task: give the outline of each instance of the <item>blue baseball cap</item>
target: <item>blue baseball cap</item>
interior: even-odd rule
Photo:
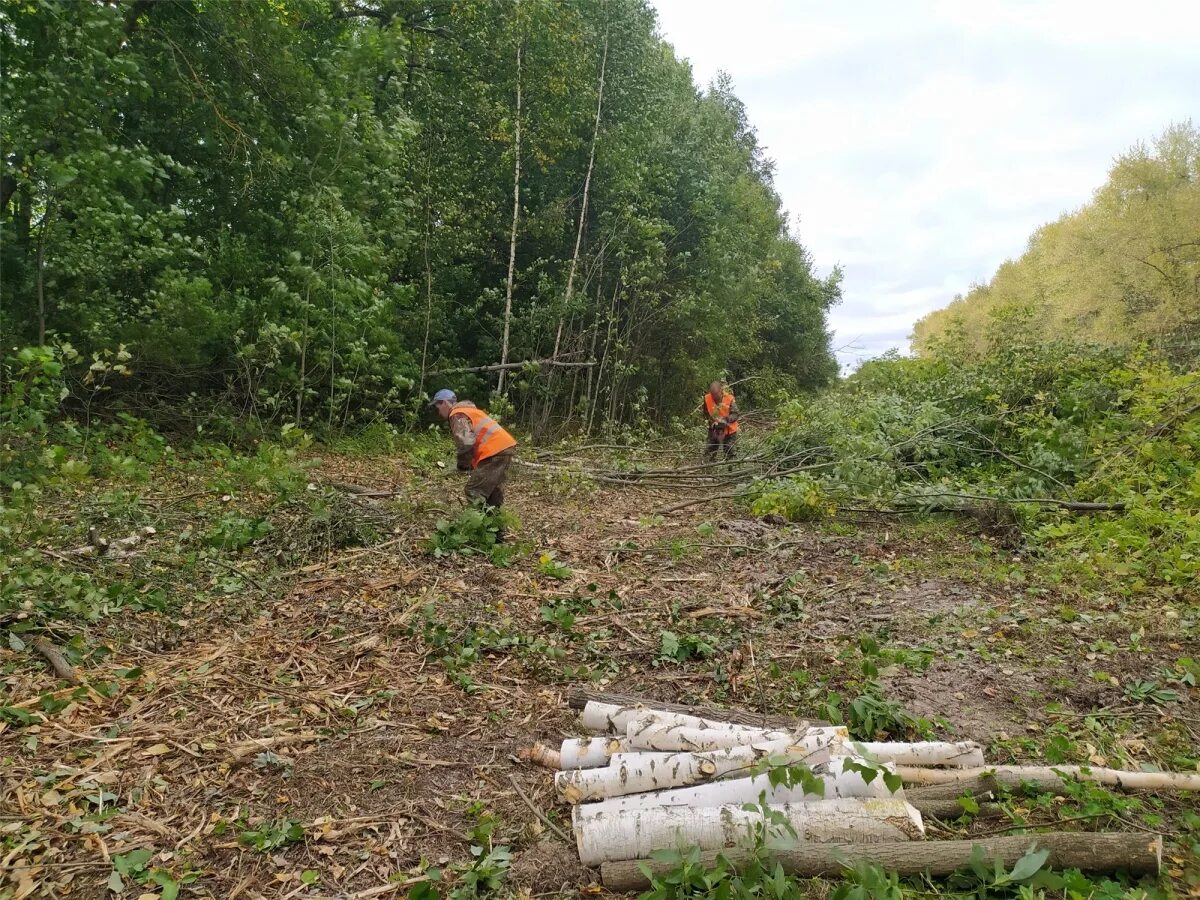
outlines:
[[[457,397],[454,391],[447,389],[441,389],[435,393],[430,403],[431,406],[443,401],[447,401],[453,403],[457,401]]]

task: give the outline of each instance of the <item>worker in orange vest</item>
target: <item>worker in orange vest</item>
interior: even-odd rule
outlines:
[[[734,395],[725,389],[720,381],[713,381],[704,397],[703,402],[709,427],[705,452],[706,461],[715,460],[718,449],[723,450],[725,460],[733,460],[735,453],[736,436],[739,429],[738,420],[739,416]]]
[[[483,503],[492,507],[501,507],[504,499],[504,486],[509,466],[514,458],[517,441],[489,415],[469,401],[460,401],[452,390],[442,389],[435,394],[431,404],[443,419],[447,421],[457,449],[457,467],[460,472],[471,472],[464,492],[470,501]]]

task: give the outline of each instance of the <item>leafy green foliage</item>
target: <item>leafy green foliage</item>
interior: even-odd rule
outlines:
[[[755,485],[751,502],[751,510],[755,516],[779,515],[788,521],[807,521],[816,519],[835,511],[836,507],[824,497],[820,482],[816,478],[802,473],[791,477],[761,482]]]
[[[1200,576],[1200,372],[1175,370],[1165,358],[1146,352],[1057,343],[1010,342],[976,358],[951,345],[924,359],[887,358],[869,362],[837,389],[784,403],[770,444],[779,457],[804,460],[808,470],[792,478],[795,488],[782,488],[777,480],[756,485],[748,496],[755,511],[809,517],[826,503],[838,506],[871,505],[915,513],[938,511],[970,512],[985,532],[1005,541],[1032,539],[1055,551],[1062,573],[1085,580],[1102,579],[1106,586],[1132,594],[1160,587],[1175,593]],[[1117,505],[1117,511],[1078,516],[1060,503],[1089,502]]]
[[[304,827],[299,823],[289,819],[275,821],[265,821],[254,828],[243,830],[238,837],[239,843],[261,852],[268,852],[283,846],[304,840]]]
[[[556,558],[556,554],[552,550],[539,555],[537,566],[537,570],[539,574],[559,580],[565,580],[571,578],[572,572],[570,567]]]
[[[515,515],[504,509],[469,505],[454,520],[439,520],[436,524],[434,533],[427,542],[427,550],[437,558],[453,554],[470,555],[495,555],[502,535],[506,528],[516,527],[519,523]]]
[[[660,635],[660,648],[657,660],[676,662],[682,662],[690,659],[711,657],[716,651],[716,647],[703,636],[696,634],[685,634],[681,635],[669,630],[664,630]]]
[[[713,897],[723,900],[749,900],[756,897],[765,900],[798,900],[808,894],[803,883],[786,875],[780,864],[772,858],[773,851],[796,844],[797,834],[782,814],[764,802],[749,804],[743,808],[760,816],[744,836],[743,843],[749,855],[735,866],[724,854],[718,854],[714,865],[705,865],[701,858],[701,851],[697,847],[655,851],[650,860],[670,867],[665,873],[654,874],[648,865],[643,864],[642,869],[651,878],[651,889],[640,896],[640,900],[682,900]]]
[[[977,286],[945,308],[927,316],[914,327],[914,345],[925,351],[956,342],[984,352],[1007,342],[1038,336],[1123,344],[1149,340],[1175,352],[1195,354],[1197,327],[1200,322],[1200,288],[1194,278],[1200,255],[1195,223],[1200,222],[1200,131],[1190,122],[1170,126],[1152,145],[1139,143],[1115,161],[1107,180],[1089,204],[1037,230],[1021,258],[1003,264],[987,284]]]
[[[208,434],[295,424],[328,435],[371,422],[380,441],[391,424],[412,424],[422,409],[422,371],[500,358],[515,161],[522,165],[510,359],[536,359],[550,346],[606,358],[585,385],[535,364],[513,372],[510,388],[513,416],[538,429],[560,416],[589,427],[645,421],[650,413],[685,414],[714,371],[759,371],[764,391],[820,385],[836,374],[826,330],[826,311],[839,297],[839,274],[819,279],[806,250],[789,235],[764,151],[726,77],[701,92],[657,32],[653,10],[636,0],[511,4],[472,0],[417,10],[401,3],[347,4],[297,0],[283,4],[7,3],[1,34],[0,331],[20,346],[70,338],[93,377],[85,396],[110,409],[143,398],[174,425]],[[524,52],[521,121],[516,118],[517,47]],[[455,387],[485,394],[485,378],[466,374]],[[604,96],[597,77],[602,55],[608,64]],[[591,169],[587,207],[580,188]]]

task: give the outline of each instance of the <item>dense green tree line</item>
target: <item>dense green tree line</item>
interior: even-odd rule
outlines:
[[[723,79],[702,92],[657,33],[653,11],[641,0],[460,0],[307,0],[130,2],[1,0],[2,121],[1,326],[5,347],[66,340],[89,356],[125,345],[133,358],[116,397],[173,407],[189,396],[207,404],[217,397],[260,421],[334,427],[416,406],[434,381],[477,393],[501,387],[528,425],[549,429],[686,413],[709,377],[723,372],[760,390],[817,386],[834,376],[824,314],[839,295],[837,277],[817,279],[805,249],[790,236],[767,162],[739,101]],[[577,365],[496,372],[437,375],[448,370],[554,357]]]
[[[1148,342],[1181,359],[1195,359],[1200,350],[1200,133],[1190,122],[1168,128],[1150,147],[1138,145],[1120,157],[1090,203],[1037,230],[1021,258],[1004,263],[988,283],[976,287],[943,309],[930,314],[916,324],[912,342],[919,351],[929,353],[939,342],[967,346],[983,353],[1009,342],[1028,338],[1082,340],[1117,346]]]

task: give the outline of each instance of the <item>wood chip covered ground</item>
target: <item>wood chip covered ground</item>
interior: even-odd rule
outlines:
[[[663,489],[582,484],[551,472],[520,469],[508,494],[523,523],[511,538],[526,549],[505,569],[478,557],[432,558],[421,545],[462,487],[453,473],[410,469],[402,459],[326,458],[314,476],[392,493],[354,501],[395,529],[372,546],[322,551],[289,574],[284,590],[266,589],[253,550],[230,562],[240,588],[224,603],[193,609],[181,623],[146,612],[108,620],[86,636],[110,649],[79,670],[85,687],[72,689],[30,650],[5,650],[4,705],[45,719],[0,731],[0,828],[8,848],[0,862],[7,896],[111,897],[116,858],[146,860],[123,880],[127,896],[164,895],[162,886],[138,877],[156,868],[183,882],[180,897],[402,897],[434,867],[452,868],[470,859],[468,834],[484,815],[495,817],[491,840],[514,851],[505,889],[535,898],[587,890],[598,881],[556,832],[571,829],[544,770],[515,756],[519,747],[583,734],[565,696],[578,683],[656,698],[827,720],[830,690],[853,698],[867,642],[886,696],[929,722],[930,738],[983,742],[990,762],[1046,762],[1059,736],[1070,743],[1066,762],[1131,768],[1168,762],[1200,743],[1200,700],[1194,687],[1170,706],[1135,700],[1123,687],[1171,664],[1185,652],[1155,609],[1121,608],[1103,596],[1068,618],[1055,585],[1028,582],[1019,556],[962,525],[917,526],[887,520],[789,526],[760,521],[725,501],[696,505],[664,519],[648,511],[673,499]],[[1170,828],[1195,797],[1161,796],[1161,830],[1112,803],[1093,816],[1109,831],[1165,831],[1164,877],[1182,887],[1197,863]],[[1025,821],[1072,830],[1080,798],[1062,795],[1009,802]],[[1014,821],[982,816],[970,824],[926,821],[930,834],[947,840],[1015,832]],[[153,544],[172,540],[161,526]]]

